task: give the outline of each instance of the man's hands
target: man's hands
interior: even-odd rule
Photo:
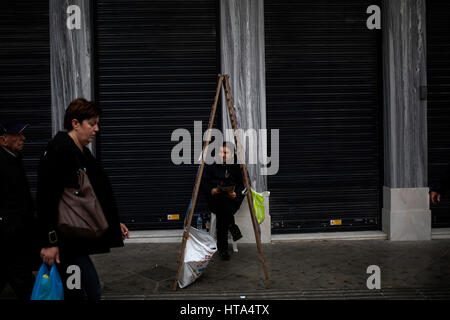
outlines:
[[[236,198],[236,193],[233,191],[231,191],[227,193],[226,196],[232,199]]]
[[[40,255],[44,263],[45,263],[50,266],[52,266],[55,262],[59,264],[60,263],[59,254],[59,248],[57,247],[48,247],[50,248],[45,248],[41,249]]]
[[[434,191],[433,191],[431,192],[430,193],[430,199],[433,204],[436,204],[435,200],[437,197],[437,203],[439,203],[441,199],[441,194],[438,193]]]
[[[237,196],[235,192],[230,190],[231,191],[226,192],[225,195],[226,196],[232,199],[236,198],[236,196]],[[222,193],[219,189],[220,188],[214,188],[211,190],[211,194],[212,196]]]

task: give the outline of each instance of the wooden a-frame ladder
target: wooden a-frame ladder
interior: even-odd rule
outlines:
[[[258,223],[255,212],[248,174],[245,163],[242,146],[239,139],[237,120],[230,88],[229,78],[228,74],[223,75],[219,74],[216,93],[210,116],[207,135],[202,154],[200,167],[197,173],[195,184],[185,228],[182,239],[182,243],[179,255],[177,272],[175,281],[173,286],[173,290],[176,291],[184,259],[186,245],[189,235],[191,224],[196,203],[202,176],[205,163],[205,159],[210,141],[211,137],[211,131],[217,108],[218,101],[222,87],[224,86],[225,99],[227,104],[231,123],[233,128],[234,136],[237,149],[238,161],[242,172],[248,203],[258,251],[259,258],[264,270],[264,272],[266,283],[266,288],[270,288],[270,281],[264,256],[263,254]]]

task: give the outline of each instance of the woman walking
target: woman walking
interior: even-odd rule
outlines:
[[[44,263],[50,266],[56,262],[60,274],[63,279],[65,299],[80,299],[99,300],[101,296],[101,288],[97,273],[89,255],[109,252],[110,248],[123,246],[123,240],[128,237],[128,230],[125,225],[119,222],[119,216],[111,185],[107,176],[99,163],[86,146],[93,141],[99,130],[99,118],[101,111],[98,105],[84,99],[80,98],[71,102],[65,113],[64,126],[67,131],[58,132],[48,144],[40,160],[38,171],[37,206],[41,243],[41,257]],[[59,203],[66,188],[80,188],[78,181],[79,169],[83,170],[87,175],[108,224],[108,229],[98,238],[68,237],[59,230],[58,225]],[[81,273],[81,289],[69,289],[66,284],[67,274],[67,267],[72,265],[79,266]]]

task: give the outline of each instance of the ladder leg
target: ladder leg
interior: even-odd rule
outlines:
[[[213,125],[216,112],[217,108],[218,100],[220,93],[223,81],[223,75],[218,75],[218,82],[214,102],[211,111],[209,123],[208,128],[208,134],[204,146],[201,160],[200,169],[198,170],[195,182],[193,194],[191,201],[192,204],[190,208],[186,225],[186,229],[184,230],[181,247],[178,260],[178,264],[176,276],[173,286],[173,290],[176,291],[184,259],[186,244],[189,234],[193,215],[196,204],[198,193],[205,162],[205,155],[207,154],[207,150],[211,137],[211,129]]]
[[[230,120],[233,128],[235,141],[237,149],[238,161],[240,165],[243,177],[245,187],[247,191],[247,198],[252,222],[256,240],[259,257],[264,270],[264,272],[266,283],[266,288],[270,288],[270,280],[265,260],[263,253],[258,223],[256,218],[255,211],[253,203],[253,199],[249,182],[248,174],[245,163],[245,158],[243,154],[243,150],[238,135],[237,117],[234,109],[230,86],[229,81],[229,74],[224,75],[224,80],[227,104]]]

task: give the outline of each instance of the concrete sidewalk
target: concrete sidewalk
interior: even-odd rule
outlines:
[[[124,248],[113,249],[111,253],[92,256],[100,277],[103,290],[103,299],[131,299],[135,300],[152,299],[190,299],[194,300],[209,299],[285,299],[450,299],[450,240],[435,240],[424,242],[393,242],[381,240],[368,240],[348,241],[304,241],[277,243],[262,245],[267,264],[271,281],[271,288],[266,290],[263,272],[258,256],[256,244],[239,244],[239,253],[231,252],[231,261],[223,261],[216,254],[203,275],[194,283],[186,288],[172,291],[173,282],[175,277],[180,244],[168,243],[126,244]],[[366,282],[369,275],[366,271],[369,265],[378,265],[381,270],[381,290],[367,290]],[[12,289],[8,288],[0,295],[0,299],[13,297]]]
[[[103,299],[239,299],[243,297],[250,299],[365,299],[373,298],[390,299],[450,299],[450,240],[436,240],[424,242],[394,242],[379,240],[366,240],[364,241],[306,241],[268,244],[263,247],[271,281],[271,288],[266,290],[263,271],[258,257],[256,245],[250,244],[239,244],[239,253],[231,252],[231,261],[222,261],[218,255],[214,256],[207,269],[200,279],[188,287],[174,292],[172,288],[175,275],[180,244],[127,244],[124,248],[112,250],[110,254],[92,256],[103,285]],[[381,270],[381,290],[367,290],[366,282],[369,275],[366,271],[369,265],[378,265]]]

